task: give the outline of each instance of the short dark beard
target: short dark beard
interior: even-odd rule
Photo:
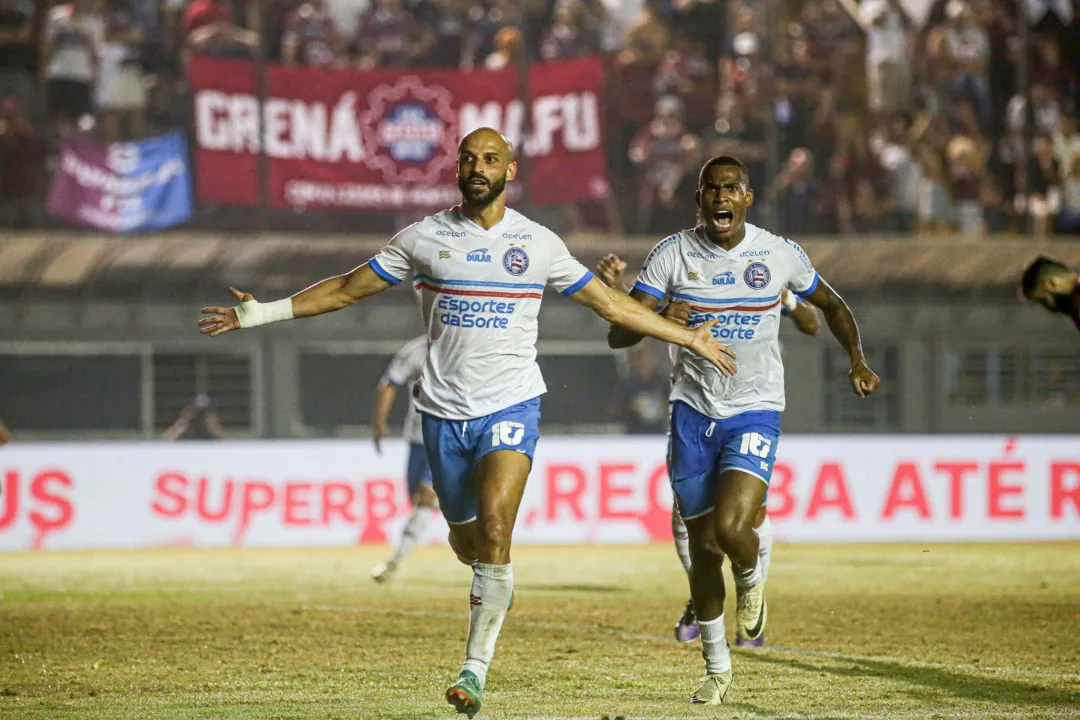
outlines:
[[[482,209],[487,207],[499,197],[504,192],[506,185],[506,177],[504,176],[489,185],[486,193],[479,196],[474,196],[471,194],[472,188],[469,184],[471,178],[465,180],[459,179],[459,189],[461,192],[464,204]]]
[[[1073,302],[1071,294],[1058,293],[1054,293],[1053,298],[1054,312],[1069,315],[1071,315],[1073,311]]]

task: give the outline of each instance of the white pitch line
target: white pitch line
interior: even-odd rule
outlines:
[[[962,670],[985,674],[999,674],[1073,681],[1080,681],[1080,674],[1010,667],[983,666],[974,664],[937,662],[889,656],[861,655],[773,646],[735,650],[750,657],[757,654],[772,654],[853,662],[881,662],[913,667],[950,670]],[[670,644],[673,640],[668,636],[636,633],[620,629],[591,626],[578,626],[563,622],[519,619],[511,614],[506,619],[507,624],[543,629],[552,629],[580,633],[605,635],[621,639],[656,642]],[[413,609],[397,609],[375,606],[345,606],[316,604],[301,606],[306,610],[329,612],[347,612],[442,618],[459,620],[468,618],[470,614],[462,612]],[[845,718],[840,715],[828,715],[821,718]],[[811,718],[817,716],[782,716],[797,718]]]

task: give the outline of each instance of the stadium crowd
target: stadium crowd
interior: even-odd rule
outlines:
[[[80,0],[56,4],[39,17],[31,0],[0,0],[0,207],[7,225],[32,223],[29,200],[43,194],[49,148],[68,132],[92,132],[109,141],[132,139],[189,122],[184,66],[189,54],[255,58],[291,65],[367,68],[424,66],[498,69],[525,57],[538,61],[605,53],[610,59],[610,173],[628,232],[663,233],[692,217],[694,173],[708,154],[731,153],[747,161],[760,199],[773,202],[781,230],[809,234],[905,232],[976,235],[1001,232],[1080,233],[1080,133],[1077,122],[1080,46],[1066,41],[1079,28],[1069,2],[1042,4],[1042,15],[1021,16],[1011,0],[792,0],[781,3],[753,0],[273,0]],[[776,174],[765,179],[770,153],[779,161]]]

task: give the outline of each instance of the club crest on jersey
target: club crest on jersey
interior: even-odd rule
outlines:
[[[520,248],[512,247],[503,254],[502,263],[504,268],[510,275],[519,276],[525,273],[529,265],[529,258],[525,251]]]
[[[747,266],[743,274],[744,281],[750,287],[754,289],[761,289],[766,287],[771,280],[771,273],[767,266],[760,262],[754,262]]]
[[[467,262],[487,263],[491,263],[491,257],[487,248],[479,248],[481,249],[476,249],[467,253]]]
[[[712,285],[717,286],[726,286],[735,284],[736,280],[732,272],[724,272],[717,275],[712,278]]]

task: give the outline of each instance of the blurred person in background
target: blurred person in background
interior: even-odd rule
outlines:
[[[985,235],[987,231],[984,203],[984,184],[987,173],[985,154],[985,149],[969,136],[957,135],[950,140],[946,150],[947,170],[949,177],[956,229],[962,236],[977,237]]]
[[[628,350],[629,372],[620,379],[618,388],[620,408],[619,417],[626,425],[626,432],[631,435],[648,434],[661,434],[665,432],[668,418],[667,404],[670,387],[669,372],[660,370],[655,363],[652,343],[636,345]]]
[[[426,56],[435,37],[432,31],[418,22],[413,14],[405,6],[403,0],[375,0],[374,7],[362,16],[359,22],[356,40],[356,66],[361,69],[410,67],[419,59]]]
[[[1061,165],[1061,208],[1057,218],[1056,230],[1061,233],[1074,234],[1080,234],[1080,147],[1070,154]]]
[[[11,436],[8,429],[0,418],[0,446],[7,445],[10,441]]]
[[[674,95],[681,100],[686,111],[686,122],[693,127],[699,127],[711,122],[717,93],[717,86],[714,69],[706,53],[705,45],[699,41],[677,36],[671,48],[666,52],[653,80],[653,89],[656,96]]]
[[[866,34],[866,67],[868,87],[868,103],[870,110],[878,116],[911,110],[912,84],[912,68],[909,41],[909,19],[898,0],[863,0],[859,6],[859,21]]]
[[[62,136],[70,135],[84,117],[92,116],[94,108],[94,87],[98,80],[99,56],[105,36],[105,22],[94,0],[73,0],[73,2],[54,7],[49,13],[44,26],[40,66],[46,94],[49,117],[55,122],[58,133]]]
[[[992,113],[989,84],[990,39],[986,30],[979,22],[971,5],[961,0],[949,0],[945,9],[947,21],[945,28],[946,47],[954,63],[953,92],[955,96],[969,97],[973,103],[980,126],[984,132],[989,132]]]
[[[287,67],[305,66],[309,67],[332,66],[340,68],[346,65],[341,33],[326,9],[322,0],[308,0],[286,16],[284,32],[281,41],[281,56],[282,64]]]
[[[17,99],[11,96],[0,102],[0,218],[4,227],[23,229],[31,227],[34,223],[37,208],[44,184],[47,149],[44,139],[23,112]]]
[[[689,133],[683,121],[683,103],[675,96],[665,96],[656,102],[654,120],[640,130],[631,143],[628,156],[630,160],[638,169],[638,209],[637,226],[639,232],[653,232],[656,225],[656,207],[665,197],[670,204],[672,191],[679,185],[686,170],[683,160]]]
[[[403,433],[408,443],[408,455],[406,473],[407,490],[412,506],[412,511],[391,556],[371,569],[371,576],[376,582],[383,583],[391,580],[405,557],[420,541],[438,503],[432,484],[432,475],[424,445],[421,417],[416,408],[411,393],[413,384],[420,378],[427,355],[428,341],[426,334],[407,342],[394,356],[377,385],[372,417],[373,440],[377,453],[382,453],[382,440],[389,436],[389,417],[399,388],[405,387],[409,397]]]
[[[461,65],[464,46],[468,0],[428,0],[419,4],[413,11],[420,23],[432,31],[432,41],[425,54],[418,58],[418,64],[425,67],[457,68]]]
[[[182,410],[176,421],[163,434],[162,439],[169,442],[181,440],[221,440],[226,438],[226,432],[208,394],[198,394]]]
[[[1020,282],[1020,294],[1025,301],[1041,305],[1049,311],[1066,315],[1071,318],[1078,329],[1080,329],[1080,275],[1062,263],[1046,256],[1038,256],[1023,272]]]
[[[239,59],[250,59],[256,57],[261,51],[261,43],[257,33],[242,27],[236,23],[230,6],[223,0],[194,0],[183,12],[181,26],[186,48],[195,54],[213,57]]]
[[[135,23],[135,16],[121,8],[109,14],[105,39],[100,47],[100,68],[96,94],[97,104],[101,112],[101,126],[104,139],[111,143],[143,138],[147,99],[147,81],[142,72],[141,53],[142,32]]]
[[[0,98],[15,97],[28,112],[36,110],[34,73],[37,62],[37,52],[35,39],[33,35],[33,18],[34,4],[17,0],[0,0]]]
[[[923,112],[916,120],[912,129],[912,144],[922,171],[918,194],[917,216],[918,220],[917,231],[920,237],[936,237],[951,234],[953,214],[945,152],[949,136],[947,123],[944,118]]]
[[[553,24],[543,33],[539,51],[539,57],[545,60],[584,57],[599,53],[599,38],[589,29],[584,26],[584,8],[579,0],[558,0],[555,6]]]
[[[523,41],[520,29],[516,27],[504,27],[495,35],[493,52],[485,58],[483,65],[484,69],[496,71],[504,69],[515,64],[521,59],[523,50]]]
[[[1062,115],[1057,128],[1052,135],[1054,159],[1063,167],[1066,161],[1080,150],[1080,134],[1076,115]]]
[[[887,222],[889,232],[908,234],[914,231],[922,169],[909,147],[910,122],[904,115],[895,115],[881,128],[873,134],[870,144],[887,179],[888,187],[887,197],[891,200],[891,210]]]
[[[797,233],[813,234],[822,232],[823,224],[821,217],[823,194],[823,185],[814,175],[814,156],[805,146],[793,150],[774,181],[774,191],[777,199],[779,231],[786,235]]]
[[[1045,134],[1034,137],[1026,168],[1019,172],[1017,186],[1021,193],[1021,207],[1031,218],[1033,234],[1037,237],[1048,237],[1051,233],[1054,221],[1060,206],[1059,178],[1058,166],[1053,154],[1053,146],[1050,137]]]

